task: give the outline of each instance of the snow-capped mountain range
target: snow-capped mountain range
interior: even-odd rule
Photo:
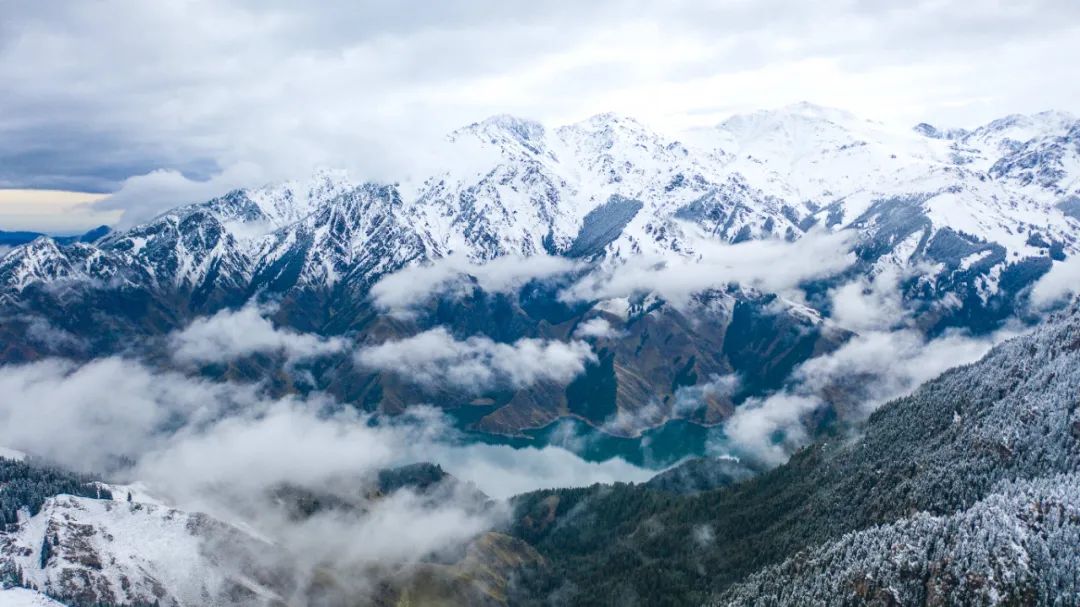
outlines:
[[[497,116],[450,133],[452,147],[471,159],[472,168],[432,175],[409,196],[392,186],[352,183],[342,172],[320,171],[309,180],[236,191],[214,200],[175,209],[146,224],[90,242],[60,246],[44,238],[10,252],[0,264],[3,297],[11,299],[32,284],[68,279],[190,291],[267,285],[333,287],[341,283],[369,285],[377,277],[407,265],[458,253],[481,262],[505,255],[568,254],[593,220],[626,223],[602,248],[602,256],[621,260],[638,253],[694,257],[697,253],[686,231],[694,226],[725,242],[772,238],[797,239],[813,227],[854,228],[871,238],[882,233],[883,202],[899,200],[928,227],[892,244],[902,258],[946,229],[1003,246],[1009,261],[1046,255],[1051,242],[1070,255],[1076,248],[1077,213],[1074,200],[1080,185],[1080,122],[1056,112],[999,119],[972,131],[942,131],[928,125],[898,130],[833,109],[799,103],[782,109],[735,116],[713,129],[691,133],[686,142],[651,131],[633,119],[607,114],[555,129],[511,116]],[[640,206],[597,217],[614,196],[639,202]]]
[[[846,338],[829,326],[830,293],[840,285],[881,275],[898,276],[901,296],[928,335],[953,327],[990,332],[1012,317],[1037,318],[1027,297],[1038,278],[1080,251],[1080,120],[1058,112],[1010,116],[969,131],[925,125],[894,127],[831,109],[805,103],[738,116],[677,138],[655,132],[630,118],[605,113],[558,129],[510,116],[495,116],[449,133],[446,169],[408,186],[352,182],[344,172],[321,170],[309,179],[234,191],[218,198],[174,209],[144,224],[87,242],[58,243],[44,236],[6,253],[0,263],[0,361],[30,360],[51,354],[93,356],[130,347],[133,336],[158,336],[184,326],[194,318],[269,295],[281,303],[274,322],[309,332],[351,336],[359,343],[382,342],[447,324],[459,340],[480,333],[504,343],[527,337],[569,340],[579,324],[599,316],[614,328],[597,342],[598,364],[615,388],[612,406],[575,408],[575,398],[558,385],[513,400],[478,425],[502,433],[543,425],[570,413],[602,426],[606,414],[663,405],[644,427],[675,417],[679,388],[733,372],[762,390],[773,388],[804,358],[832,350]],[[372,285],[399,270],[452,258],[480,265],[500,258],[564,258],[574,275],[561,283],[609,273],[630,265],[667,266],[684,275],[713,273],[709,257],[744,245],[810,242],[826,235],[845,236],[831,246],[851,249],[847,268],[800,282],[801,296],[781,293],[781,314],[768,297],[769,283],[730,288],[728,280],[697,279],[696,288],[715,289],[694,307],[674,309],[656,295],[638,299],[588,293],[569,304],[559,290],[530,290],[520,300],[478,299],[433,305],[410,321],[388,315],[371,301]],[[421,398],[390,380],[359,374],[342,379],[340,375],[314,381],[349,401],[393,411]],[[748,263],[827,267],[821,246],[792,254],[811,258],[746,258]],[[715,423],[730,414],[732,402],[715,402],[700,421]],[[741,272],[766,275],[782,268],[761,267]],[[737,267],[743,258],[734,252],[726,262]],[[634,324],[645,316],[657,325]]]

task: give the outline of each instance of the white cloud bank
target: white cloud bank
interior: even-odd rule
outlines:
[[[381,308],[401,314],[408,314],[409,309],[422,304],[434,296],[450,294],[460,296],[470,293],[474,285],[490,293],[506,293],[515,291],[532,280],[542,280],[568,272],[578,267],[578,263],[565,258],[546,255],[537,255],[526,258],[514,255],[503,256],[483,263],[474,263],[460,255],[451,255],[424,265],[411,266],[382,278],[371,288],[371,297],[375,304]]]
[[[28,365],[0,367],[0,394],[4,394],[4,404],[0,409],[0,445],[31,452],[72,468],[107,471],[114,468],[119,459],[135,459],[154,447],[158,440],[156,436],[178,420],[195,427],[216,417],[226,406],[249,407],[258,402],[253,389],[195,380],[176,373],[155,373],[141,365],[119,358],[105,358],[79,366],[69,360],[49,359]]]
[[[995,344],[1015,334],[1006,331],[980,339],[956,333],[929,340],[913,329],[893,332],[877,331],[857,336],[835,352],[812,359],[799,366],[792,374],[792,386],[772,396],[751,399],[741,405],[725,424],[724,431],[732,446],[739,454],[769,466],[783,464],[793,450],[806,444],[810,437],[805,426],[807,414],[833,403],[837,408],[837,413],[849,422],[858,423],[884,403],[912,392],[919,386],[953,367],[976,362]],[[829,389],[846,391],[853,403],[836,403],[830,399]]]
[[[614,328],[608,320],[602,317],[594,317],[583,322],[576,327],[574,331],[574,336],[580,338],[608,339],[621,336],[622,332]]]
[[[95,202],[92,207],[97,212],[113,212],[116,228],[126,228],[152,219],[158,215],[179,206],[206,201],[234,189],[261,185],[265,180],[265,175],[259,167],[247,162],[238,162],[203,180],[191,179],[175,169],[157,169],[145,174],[131,176],[124,180],[116,191]],[[116,212],[122,213],[117,218]]]
[[[1031,303],[1038,308],[1046,308],[1067,298],[1080,294],[1080,255],[1075,255],[1062,262],[1054,263],[1050,271],[1037,281],[1031,291]]]
[[[812,231],[793,242],[778,240],[753,240],[731,245],[703,237],[694,239],[695,259],[658,260],[636,257],[615,268],[595,271],[562,292],[560,297],[568,301],[587,301],[624,297],[637,293],[654,292],[675,304],[685,303],[694,293],[732,283],[798,299],[797,288],[804,281],[832,275],[851,265],[855,259],[850,250],[853,233]]]
[[[0,445],[46,458],[69,468],[134,476],[181,501],[213,498],[201,494],[228,485],[244,493],[280,483],[319,484],[381,468],[419,461],[439,462],[460,479],[473,482],[491,496],[502,497],[542,487],[572,486],[618,480],[643,480],[653,473],[618,460],[590,463],[559,447],[515,449],[507,446],[468,444],[449,418],[431,407],[414,407],[398,418],[378,421],[322,394],[266,398],[255,385],[206,381],[173,372],[159,372],[130,359],[111,357],[82,364],[56,359],[0,367],[0,392],[6,396],[0,411]]]
[[[173,358],[179,362],[193,364],[225,362],[260,352],[281,354],[291,362],[339,353],[347,349],[349,344],[345,339],[337,337],[326,338],[285,328],[276,328],[268,317],[274,309],[250,303],[237,310],[222,310],[211,316],[198,318],[185,328],[170,335],[169,340]]]
[[[349,580],[353,597],[370,591],[370,565],[393,569],[438,551],[457,547],[503,519],[503,507],[480,510],[454,493],[439,501],[420,498],[409,488],[354,510],[318,512],[299,518],[291,516],[273,492],[283,486],[325,494],[358,496],[377,470],[407,461],[409,454],[438,455],[434,437],[450,427],[435,415],[384,428],[350,408],[337,407],[324,397],[264,399],[254,387],[202,381],[174,373],[159,373],[134,361],[110,358],[79,366],[63,361],[45,361],[26,365],[0,367],[0,390],[9,398],[0,409],[0,442],[78,470],[107,471],[118,480],[140,480],[150,494],[181,510],[205,513],[253,531],[273,544],[273,552],[242,555],[246,559],[263,561],[291,579],[304,581],[319,572]],[[167,563],[182,570],[199,563]]]
[[[474,336],[462,341],[456,340],[445,328],[439,327],[410,337],[360,349],[355,354],[356,362],[366,368],[395,373],[414,383],[432,387],[445,385],[474,392],[480,392],[499,387],[522,388],[543,381],[567,382],[585,370],[586,363],[595,360],[595,355],[587,343],[579,341],[562,342],[554,340],[523,338],[511,344],[498,343],[484,336]]]
[[[881,330],[904,325],[909,319],[909,312],[905,309],[902,297],[898,287],[902,277],[900,268],[890,265],[872,277],[861,277],[834,289],[830,293],[832,311],[830,321],[844,328],[852,331]]]
[[[730,445],[740,455],[771,467],[785,462],[793,450],[806,444],[811,437],[805,425],[812,412],[830,405],[846,422],[859,423],[884,403],[912,392],[919,386],[953,367],[978,361],[994,345],[1018,334],[1008,327],[990,335],[974,337],[961,332],[949,332],[929,340],[914,326],[915,320],[902,304],[898,290],[900,274],[886,269],[871,280],[862,277],[831,291],[834,320],[842,326],[859,332],[836,351],[807,360],[792,372],[787,389],[766,397],[750,399],[737,408],[723,428]]]
[[[0,367],[0,438],[0,456],[26,452],[78,470],[107,472],[117,481],[140,480],[146,492],[184,510],[203,512],[250,530],[274,544],[274,554],[246,555],[301,581],[316,575],[336,575],[350,584],[341,590],[354,599],[371,590],[372,569],[390,571],[436,552],[453,549],[505,520],[506,506],[498,502],[480,507],[466,485],[435,498],[406,489],[348,511],[331,510],[296,519],[273,494],[283,486],[354,499],[380,469],[421,461],[440,463],[449,473],[498,499],[537,488],[577,486],[618,480],[643,481],[654,473],[617,459],[592,464],[559,447],[516,449],[505,446],[469,444],[455,429],[451,420],[435,409],[420,406],[397,418],[382,421],[317,393],[307,397],[266,398],[256,386],[207,382],[177,373],[155,371],[136,361],[113,357],[81,365],[57,359]]]

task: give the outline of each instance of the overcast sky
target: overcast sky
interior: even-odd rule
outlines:
[[[255,0],[172,1],[102,0],[87,2],[0,0],[0,188],[45,188],[97,192],[114,192],[130,178],[164,168],[195,180],[213,179],[204,191],[304,174],[317,165],[346,167],[360,178],[397,179],[421,142],[495,113],[511,113],[558,124],[606,111],[629,114],[662,131],[715,123],[733,113],[807,100],[887,121],[973,126],[1008,113],[1059,109],[1079,113],[1080,2],[1073,0],[996,1],[669,1],[595,0],[587,2],[347,0],[313,3]],[[10,229],[14,216],[6,211],[0,195],[0,229]]]

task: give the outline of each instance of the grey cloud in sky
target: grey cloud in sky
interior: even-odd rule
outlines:
[[[406,176],[414,151],[455,127],[504,111],[559,124],[609,110],[637,116],[651,126],[674,129],[722,119],[727,114],[805,99],[877,118],[970,126],[1005,114],[1053,108],[1076,111],[1080,92],[1070,58],[1080,53],[1080,4],[1062,0],[945,2],[665,2],[606,0],[595,2],[334,2],[311,5],[243,0],[145,3],[128,0],[93,2],[6,2],[0,29],[0,77],[6,84],[0,102],[0,187],[46,187],[98,191],[116,191],[127,178],[166,168],[200,181],[238,165],[254,165],[266,180],[307,174],[314,165],[343,166],[359,177],[392,181]]]

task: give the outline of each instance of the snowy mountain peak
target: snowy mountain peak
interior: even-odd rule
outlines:
[[[454,131],[450,136],[452,141],[467,133],[483,139],[489,139],[493,141],[502,138],[509,137],[523,143],[530,142],[535,143],[543,139],[545,132],[543,125],[535,121],[507,114],[498,114]]]
[[[862,120],[846,110],[818,105],[804,101],[770,110],[760,110],[749,113],[736,114],[721,123],[718,128],[742,138],[752,138],[772,131],[797,128],[797,126],[831,124],[836,128],[847,129],[866,123],[875,124],[868,120]]]
[[[557,132],[560,142],[571,150],[579,166],[589,166],[594,170],[600,170],[605,181],[612,177],[612,172],[639,171],[651,172],[659,164],[671,165],[687,153],[681,144],[650,129],[635,119],[613,113],[606,113],[593,116],[585,120],[558,128]]]
[[[267,220],[276,227],[295,222],[312,213],[319,205],[356,187],[344,170],[320,168],[307,180],[293,181],[240,192],[249,200],[256,205],[263,215],[260,219]]]
[[[977,129],[977,131],[1001,131],[1012,130],[1018,134],[1022,133],[1034,136],[1041,134],[1065,130],[1076,121],[1076,117],[1067,112],[1051,110],[1030,114],[1011,114],[1002,118],[996,119]]]
[[[924,122],[918,124],[913,127],[913,131],[919,134],[932,139],[953,140],[961,139],[970,133],[966,129],[958,128],[941,129],[930,124]]]
[[[59,253],[59,247],[55,240],[47,236],[39,236],[26,245],[27,251],[35,255],[44,256],[51,256]]]
[[[1062,147],[1058,139],[1069,137],[1069,133],[1080,124],[1076,117],[1066,112],[1056,111],[1046,111],[1033,114],[1014,114],[997,119],[966,133],[954,141],[952,146],[953,156],[957,164],[964,164],[976,169],[989,172],[997,177],[1003,176],[1019,166],[1026,173],[1045,160],[1058,165],[1053,170],[1054,175],[1044,175],[1036,180],[1028,173],[1019,180],[1024,186],[1035,181],[1045,186],[1051,185],[1056,196],[1060,192],[1059,183],[1072,162],[1061,157],[1072,154]],[[1049,148],[1039,152],[1036,148]]]
[[[644,131],[648,129],[640,122],[632,117],[613,112],[604,112],[567,126],[574,128],[591,129],[596,130],[600,129],[619,128],[632,130]]]
[[[782,108],[735,115],[720,123],[715,129],[713,146],[728,153],[761,157],[800,158],[832,149],[847,148],[895,137],[884,125],[868,120],[861,120],[846,111],[803,102]]]
[[[829,106],[821,105],[804,100],[783,106],[773,112],[777,113],[801,116],[806,118],[818,120],[826,120],[837,123],[846,122],[851,122],[860,120],[856,115],[847,110]]]
[[[591,156],[617,154],[624,155],[639,155],[643,153],[654,157],[663,153],[664,148],[674,142],[653,131],[635,119],[612,113],[606,113],[593,116],[585,120],[558,128],[557,133],[560,140],[581,154],[586,154]]]
[[[0,279],[15,290],[20,291],[33,282],[57,279],[68,277],[72,273],[71,262],[52,238],[41,236],[30,242],[14,249],[0,260]]]
[[[994,120],[970,132],[963,140],[963,144],[982,147],[989,155],[1013,152],[1023,144],[1036,138],[1065,135],[1077,122],[1077,118],[1066,112],[1056,111],[1045,111],[1034,114],[1014,114]]]
[[[349,183],[349,178],[348,171],[340,168],[322,166],[314,169],[311,178],[311,183],[321,183],[325,184],[344,183]]]

